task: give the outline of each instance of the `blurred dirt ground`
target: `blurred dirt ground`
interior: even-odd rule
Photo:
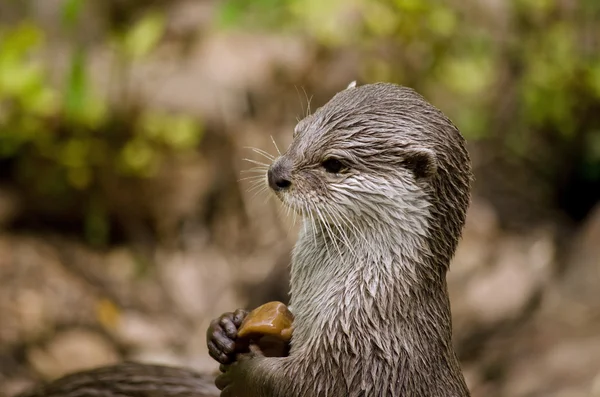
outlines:
[[[127,359],[189,366],[205,372],[217,370],[206,350],[204,333],[211,318],[240,306],[252,307],[269,300],[286,300],[289,253],[298,226],[266,192],[252,190],[251,182],[241,179],[252,165],[241,160],[246,157],[262,162],[260,156],[245,148],[250,145],[276,154],[271,135],[281,148],[289,144],[296,117],[301,117],[308,103],[303,90],[312,95],[313,110],[356,77],[351,49],[323,61],[309,42],[292,37],[279,37],[262,34],[206,34],[186,50],[185,62],[176,55],[179,46],[168,41],[155,57],[134,67],[132,84],[150,106],[179,109],[201,116],[207,126],[201,146],[195,154],[169,159],[158,176],[134,185],[115,186],[113,205],[126,235],[108,249],[94,250],[73,234],[47,229],[12,228],[12,222],[28,211],[40,211],[36,201],[23,202],[23,193],[8,185],[0,186],[0,320],[0,395],[11,396],[40,379],[52,379],[69,372]],[[478,193],[496,181],[478,179],[465,233],[448,277],[454,317],[455,342],[474,397],[600,397],[600,204],[579,225],[566,224],[560,214],[518,229],[507,228],[498,207]],[[206,5],[187,0],[172,8],[169,22],[177,34],[206,20]],[[102,89],[111,54],[103,47],[93,49],[91,68],[97,86]],[[63,42],[57,39],[49,56],[55,60],[57,82],[61,77]],[[472,144],[475,171],[486,153]],[[52,20],[52,15],[41,13],[40,19]]]

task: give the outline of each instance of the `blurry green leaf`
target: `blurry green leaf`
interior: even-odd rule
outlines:
[[[139,120],[139,127],[143,135],[156,141],[164,143],[175,149],[186,149],[196,146],[201,137],[201,131],[200,127],[195,119],[189,116],[181,115],[170,115],[155,110],[151,110],[144,113]]]
[[[588,83],[596,97],[600,99],[600,61],[597,62],[590,66],[588,70]]]
[[[353,23],[348,23],[345,11],[350,7],[356,6],[357,0],[353,1],[341,0],[330,0],[326,1],[318,0],[294,0],[290,2],[290,11],[293,16],[301,21],[303,28],[312,34],[322,43],[331,46],[341,45],[343,43],[351,41],[360,30],[361,26]]]
[[[78,168],[86,165],[90,150],[89,144],[89,140],[80,139],[72,138],[65,143],[62,147],[60,153],[59,161],[67,167],[72,168]]]
[[[392,12],[395,11],[383,3],[377,2],[369,2],[364,14],[366,26],[375,36],[386,36],[394,32],[399,21],[397,13]]]
[[[159,111],[155,110],[148,110],[142,114],[138,122],[139,123],[138,127],[143,135],[149,138],[156,140],[160,140],[162,136],[168,128],[168,120],[167,116],[163,113]]]
[[[7,59],[15,60],[25,55],[30,51],[38,47],[41,43],[43,39],[43,31],[37,26],[31,23],[25,22],[14,28],[7,31],[0,31],[0,61]]]
[[[49,116],[57,113],[59,106],[59,101],[57,93],[51,88],[42,86],[37,90],[23,97],[22,99],[24,107],[30,111],[32,115],[39,116]]]
[[[109,109],[108,110],[108,105],[105,101],[100,98],[93,97],[91,92],[90,92],[85,106],[82,120],[88,128],[98,129],[107,117]]]
[[[280,32],[284,29],[290,27],[295,22],[288,18],[290,8],[295,0],[256,0],[249,2],[246,0],[225,0],[220,2],[217,10],[216,23],[219,28],[230,28],[234,26],[241,25],[264,28],[278,28]]]
[[[229,27],[234,25],[240,21],[244,11],[240,2],[238,1],[230,1],[224,1],[219,9],[217,20],[219,25],[223,27]]]
[[[85,0],[64,0],[61,9],[61,17],[63,26],[67,28],[73,28],[77,21],[81,12],[81,10]]]
[[[71,59],[71,63],[67,81],[66,91],[64,100],[65,110],[67,117],[78,121],[84,113],[84,109],[87,98],[87,78],[85,64],[85,52],[81,49],[77,49],[74,53]]]
[[[554,131],[564,138],[568,138],[574,135],[576,126],[576,117],[574,113],[574,107],[578,95],[573,90],[573,83],[579,84],[582,58],[577,49],[577,42],[573,27],[559,20],[550,25],[546,32],[522,47],[527,50],[524,54],[524,65],[519,90],[523,106],[524,121],[529,125],[537,128],[552,125]]]
[[[165,19],[162,14],[155,12],[149,12],[132,27],[126,34],[123,41],[124,48],[126,55],[134,59],[138,59],[149,53],[158,43],[164,33],[165,25]]]
[[[7,124],[10,117],[9,111],[6,106],[4,106],[0,101],[0,126],[6,126],[5,125]],[[4,134],[2,128],[0,127],[0,136],[1,138]]]
[[[474,140],[481,139],[486,136],[488,116],[486,112],[484,111],[483,106],[478,106],[475,104],[464,104],[457,113],[455,120],[457,126],[467,139]]]
[[[3,62],[0,68],[0,94],[12,96],[20,96],[41,82],[42,78],[42,70],[39,64],[31,63]]]
[[[14,156],[18,150],[22,143],[22,141],[19,136],[11,132],[4,129],[0,129],[0,133],[1,137],[0,142],[0,158],[8,158]]]
[[[112,165],[113,158],[112,157],[114,150],[111,146],[112,141],[108,139],[103,135],[99,135],[96,137],[90,137],[88,141],[89,143],[90,151],[89,152],[88,163],[95,166],[104,167]]]
[[[394,0],[394,2],[398,8],[402,11],[407,12],[411,12],[422,11],[426,6],[427,1],[419,0]]]
[[[200,138],[200,129],[196,122],[193,118],[184,116],[179,116],[173,118],[169,124],[169,128],[164,137],[166,143],[176,149],[186,149],[196,146]]]
[[[581,0],[580,3],[581,8],[584,13],[588,15],[596,14],[600,14],[600,3],[596,0]]]
[[[157,165],[157,154],[149,142],[139,139],[135,139],[126,144],[121,151],[119,161],[119,169],[126,174],[142,176],[147,176],[155,172]]]
[[[86,67],[86,59],[84,50],[77,50],[73,55],[71,62],[71,68],[69,72],[66,91],[64,95],[64,109],[67,119],[71,122],[82,124],[91,128],[97,128],[102,122],[106,116],[107,108],[107,104],[102,99],[93,97],[93,92],[89,84]]]
[[[92,178],[91,170],[87,167],[78,167],[76,168],[72,168],[68,169],[67,173],[67,177],[71,186],[79,190],[82,190],[86,188],[90,185]]]
[[[428,24],[431,30],[441,36],[446,37],[450,36],[451,34],[455,32],[457,24],[457,18],[455,12],[443,6],[435,7],[429,15],[429,19]]]
[[[550,11],[555,4],[555,0],[515,0],[515,4],[524,8],[525,12],[538,15]]]
[[[485,89],[489,87],[493,81],[494,75],[494,65],[491,58],[480,56],[448,58],[441,66],[439,73],[440,79],[455,92],[470,95],[478,95],[483,93]]]

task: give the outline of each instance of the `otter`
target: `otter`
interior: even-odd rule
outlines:
[[[377,83],[360,86],[351,85],[296,125],[290,147],[272,163],[265,176],[266,182],[282,203],[301,215],[304,225],[292,254],[289,308],[294,317],[291,341],[276,354],[262,354],[238,338],[238,330],[249,313],[244,308],[227,313],[212,321],[207,333],[209,354],[221,364],[218,378],[182,369],[131,363],[72,374],[27,393],[20,397],[118,396],[213,397],[219,394],[223,397],[356,397],[462,397],[470,396],[452,344],[451,312],[446,282],[446,273],[461,235],[470,198],[471,166],[463,137],[448,118],[412,89],[388,83]]]
[[[295,318],[289,353],[286,357],[265,357],[256,353],[237,355],[236,332],[246,311],[227,312],[211,323],[207,335],[208,351],[221,365],[221,374],[215,379],[223,397],[322,397],[396,397],[400,396],[461,397],[470,395],[452,344],[452,326],[446,274],[460,238],[470,200],[471,167],[464,137],[447,117],[412,89],[388,83],[378,83],[360,86],[352,85],[337,94],[327,104],[296,124],[291,145],[268,168],[266,182],[281,202],[303,218],[303,226],[292,254],[290,308]]]

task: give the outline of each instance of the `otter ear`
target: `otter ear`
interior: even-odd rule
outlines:
[[[346,89],[351,89],[356,87],[357,83],[356,81],[352,81],[347,87]]]
[[[437,159],[435,154],[432,150],[424,148],[410,148],[405,154],[403,164],[406,168],[413,172],[416,178],[429,178],[433,176],[437,173]]]

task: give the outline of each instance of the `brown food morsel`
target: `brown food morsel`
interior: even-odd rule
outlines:
[[[238,331],[238,338],[254,339],[266,336],[274,337],[282,341],[287,342],[291,339],[293,329],[292,325],[294,319],[293,315],[288,309],[286,305],[281,302],[273,301],[260,306],[249,313],[243,321]]]

